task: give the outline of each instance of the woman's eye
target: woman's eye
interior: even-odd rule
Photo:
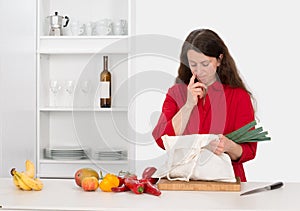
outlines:
[[[210,64],[207,62],[206,62],[201,64],[205,67],[206,67]]]

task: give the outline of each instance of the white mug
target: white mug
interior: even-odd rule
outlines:
[[[86,35],[89,36],[93,35],[92,34],[93,29],[93,25],[92,22],[88,22],[85,26]]]
[[[85,34],[84,33],[84,25],[82,25],[78,22],[80,21],[73,21],[71,24],[71,32],[73,36],[77,36]]]
[[[127,34],[127,21],[124,19],[119,19],[116,23],[115,21],[114,28],[114,34],[117,35],[123,35]]]
[[[99,21],[96,24],[96,30],[95,28],[97,35],[107,35],[111,34],[112,30],[112,23],[111,19],[103,19]]]

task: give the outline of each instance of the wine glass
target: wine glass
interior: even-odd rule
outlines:
[[[68,95],[68,100],[67,98],[68,102],[68,105],[71,106],[72,106],[72,95],[74,91],[74,83],[76,83],[72,80],[67,80],[65,83],[65,91],[66,91]]]
[[[82,81],[81,86],[81,91],[86,95],[89,93],[90,89],[90,81],[88,80],[84,80],[86,81]]]
[[[50,80],[49,84],[50,90],[53,94],[53,105],[56,106],[57,106],[57,103],[56,103],[58,92],[60,91],[61,87],[58,81],[59,80]]]
[[[85,80],[81,82],[80,85],[80,89],[83,95],[82,94],[82,98],[81,102],[83,107],[88,107],[89,105],[89,98],[88,98],[91,87],[91,82],[89,80]]]

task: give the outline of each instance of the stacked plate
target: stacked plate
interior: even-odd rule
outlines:
[[[86,155],[87,149],[76,146],[59,146],[55,147],[49,147],[44,149],[44,153],[46,158],[60,160],[76,160],[83,159],[87,157]]]
[[[93,149],[92,152],[92,158],[96,160],[123,160],[127,159],[127,150],[118,148],[100,148],[98,149]]]

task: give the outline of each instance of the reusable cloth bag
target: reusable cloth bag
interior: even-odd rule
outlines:
[[[219,140],[218,135],[210,134],[192,134],[194,135],[172,136],[165,135],[161,137],[167,153],[167,160],[165,164],[160,168],[158,170],[155,175],[157,177],[166,177],[170,180],[176,180],[189,181],[190,179],[195,180],[208,180],[230,182],[236,182],[236,180],[230,158],[228,154],[223,153],[220,155],[215,154],[207,148],[208,144],[213,140]]]

